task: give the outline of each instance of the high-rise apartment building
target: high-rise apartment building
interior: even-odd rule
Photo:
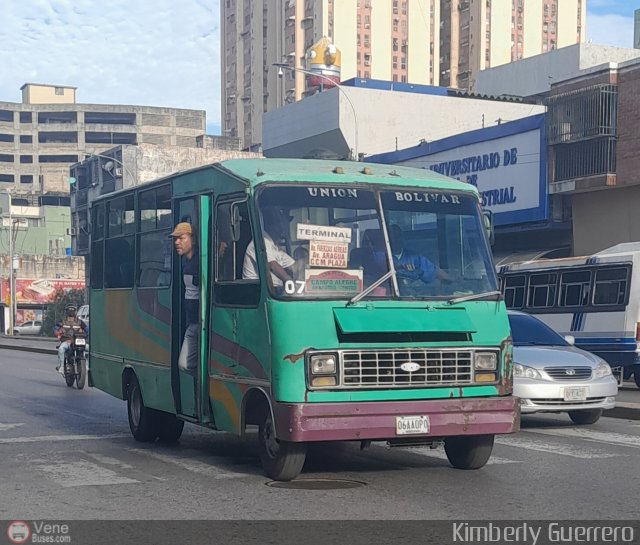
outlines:
[[[504,64],[584,41],[585,32],[586,0],[441,0],[440,69],[440,85],[474,90],[474,74],[481,70]]]
[[[473,90],[474,74],[481,70],[584,41],[586,9],[586,0],[221,0],[222,39],[222,127],[226,135],[240,137],[244,148],[259,147],[262,141],[262,114],[301,98],[316,89],[307,89],[305,73],[285,70],[281,78],[272,64],[286,62],[292,67],[305,68],[305,55],[308,48],[325,35],[341,50],[341,79],[360,78],[446,86]]]
[[[341,51],[341,80],[355,77],[438,85],[439,31],[440,0],[221,0],[222,39],[222,127],[225,135],[240,137],[245,148],[260,146],[262,139],[262,114],[314,92],[306,87],[306,74],[287,70],[280,76],[272,64],[285,62],[295,68],[306,68],[305,55],[309,47],[326,35]]]

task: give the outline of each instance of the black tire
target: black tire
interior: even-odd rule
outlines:
[[[73,367],[65,357],[64,370],[64,376],[67,387],[73,387],[76,379],[75,375],[73,371]]]
[[[13,332],[14,337],[15,336],[19,336],[20,334],[20,332],[15,330]]]
[[[587,410],[581,410],[569,411],[568,414],[570,418],[575,424],[582,425],[594,424],[599,420],[603,413],[603,409],[589,409]]]
[[[634,376],[634,381],[637,387],[640,388],[640,370],[635,370],[633,374]]]
[[[259,426],[259,436],[260,456],[263,467],[267,475],[272,479],[278,481],[289,481],[294,479],[300,474],[306,458],[307,444],[283,441],[278,440],[275,435],[275,427],[271,416],[271,412],[268,409]]]
[[[129,425],[131,433],[136,440],[142,442],[152,442],[158,437],[157,412],[145,406],[137,378],[133,374],[127,390],[127,408]]]
[[[76,378],[76,387],[80,390],[84,388],[86,381],[87,371],[86,358],[82,357],[77,359],[77,370],[78,374]]]
[[[475,436],[464,436],[450,437],[446,438],[444,444],[445,452],[449,461],[454,468],[468,470],[478,469],[484,466],[488,461],[492,452],[494,441],[494,435],[477,435]]]
[[[158,412],[158,421],[157,428],[159,441],[166,443],[176,443],[180,438],[182,434],[184,426],[184,421],[178,418],[174,414],[163,412]]]

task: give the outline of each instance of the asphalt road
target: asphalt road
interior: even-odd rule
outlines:
[[[419,448],[409,450],[389,449],[381,442],[362,452],[355,443],[323,444],[312,449],[301,479],[320,479],[324,487],[354,480],[355,488],[318,490],[273,488],[262,472],[253,433],[245,440],[188,425],[179,446],[137,444],[129,434],[125,403],[94,389],[77,390],[68,388],[54,369],[56,356],[0,349],[0,483],[0,519],[263,519],[383,520],[412,519],[637,519],[637,499],[640,482],[640,423],[634,420],[603,418],[593,426],[575,427],[565,415],[525,417],[521,433],[498,438],[490,464],[478,471],[461,471],[450,468],[442,451]]]

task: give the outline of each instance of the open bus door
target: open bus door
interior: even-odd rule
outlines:
[[[185,275],[186,259],[174,251],[172,291],[172,321],[171,366],[173,395],[177,414],[189,421],[207,422],[211,419],[208,397],[208,374],[207,370],[209,306],[209,248],[211,208],[212,197],[208,195],[199,195],[177,200],[174,206],[174,224],[187,223],[191,225],[193,250],[194,254],[192,259],[197,259],[196,268],[188,271],[194,273],[190,284],[191,292],[196,288],[199,302],[197,324],[193,325],[189,335],[190,341],[195,344],[191,349],[195,351],[196,364],[194,369],[182,369],[179,365],[180,354],[184,349],[183,360],[189,349],[184,345],[187,329]]]

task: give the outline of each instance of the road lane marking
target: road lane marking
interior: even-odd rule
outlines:
[[[0,432],[15,428],[23,425],[23,423],[18,423],[6,424],[0,423]]]
[[[86,452],[86,450],[84,454],[90,457],[103,464],[116,466],[122,469],[133,469],[133,466],[122,461],[116,458],[111,457],[96,453]]]
[[[36,466],[36,469],[46,474],[54,481],[58,484],[63,487],[96,486],[131,484],[139,483],[139,481],[118,475],[115,471],[100,466],[100,465],[84,460],[74,462],[66,461],[53,461],[47,465]]]
[[[150,450],[142,449],[125,449],[128,451],[146,457],[151,457],[163,462],[172,464],[188,471],[203,475],[209,478],[218,479],[250,477],[255,475],[248,473],[238,473],[226,470],[217,466],[191,459],[183,458],[179,458],[162,454]]]
[[[406,448],[402,448],[401,450],[410,452],[422,456],[440,459],[444,460],[448,460],[445,452],[443,448],[433,449],[426,447],[410,447]],[[503,458],[491,455],[486,465],[495,465],[515,463],[521,463],[521,461]]]
[[[4,438],[0,438],[0,444],[21,443],[48,442],[76,441],[85,440],[94,440],[109,439],[130,437],[130,434],[107,434],[105,435],[56,435],[46,436],[24,437]]]
[[[617,457],[619,455],[581,447],[577,447],[566,445],[548,443],[537,440],[532,440],[521,437],[507,437],[503,438],[496,438],[495,443],[504,446],[555,454],[581,459],[593,459]]]
[[[546,435],[581,439],[583,440],[607,444],[612,444],[634,448],[640,448],[640,436],[629,435],[611,432],[603,432],[581,428],[569,428],[565,429],[557,428],[546,429],[526,430],[529,432]]]

